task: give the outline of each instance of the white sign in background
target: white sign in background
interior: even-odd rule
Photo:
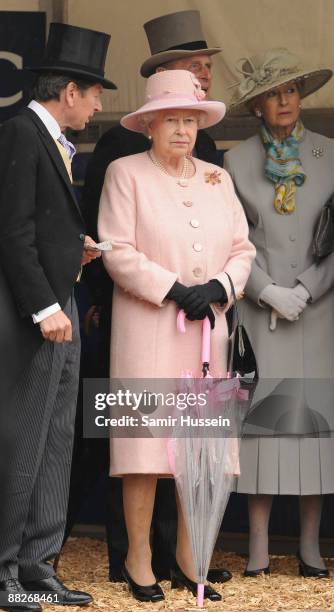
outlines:
[[[6,51],[0,51],[0,60],[5,60],[11,63],[18,69],[22,69],[23,65],[23,60],[22,56],[12,52]],[[19,92],[10,96],[6,96],[0,97],[0,108],[7,107],[17,103],[21,100],[23,96],[23,92],[19,90]]]

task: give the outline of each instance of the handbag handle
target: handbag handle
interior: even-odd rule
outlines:
[[[230,336],[230,343],[227,368],[227,374],[230,378],[233,374],[232,368],[233,366],[233,359],[235,339],[235,333],[238,327],[241,327],[239,312],[235,290],[234,285],[232,279],[229,274],[225,272],[228,278],[230,284],[232,297],[233,314],[232,323],[232,330]],[[238,347],[240,356],[243,356],[245,352],[245,348],[243,338],[243,333],[238,334],[239,347]]]
[[[232,330],[231,337],[235,330],[240,324],[239,310],[238,309],[237,299],[233,282],[230,276],[226,271],[225,273],[228,278],[230,285],[231,289],[232,301],[232,305],[234,309],[233,313],[232,326]]]

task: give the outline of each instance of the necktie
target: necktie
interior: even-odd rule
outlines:
[[[68,141],[64,135],[65,134],[61,134],[58,139],[58,140],[65,149],[69,158],[70,161],[72,161],[72,159],[76,152],[76,149],[73,144],[69,141]]]

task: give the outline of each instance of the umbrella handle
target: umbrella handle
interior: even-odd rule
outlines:
[[[202,348],[201,357],[202,363],[210,363],[211,340],[211,327],[210,322],[207,315],[203,321],[202,328]]]
[[[203,321],[202,328],[202,338],[201,359],[202,363],[210,364],[211,337],[211,328],[209,318],[205,317]],[[178,311],[177,320],[177,330],[182,333],[186,333],[185,320],[185,313],[182,309]]]
[[[185,321],[185,313],[183,309],[179,310],[177,317],[177,331],[181,332],[179,333],[184,333],[186,332]]]

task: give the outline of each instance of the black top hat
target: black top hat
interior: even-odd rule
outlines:
[[[161,16],[145,23],[144,27],[150,47],[151,55],[142,65],[140,71],[142,76],[147,77],[152,75],[157,67],[167,62],[185,58],[200,54],[212,55],[220,52],[222,48],[216,47],[208,47],[203,34],[200,19],[200,13],[196,10],[186,10]]]
[[[116,85],[112,82],[104,78],[104,69],[106,56],[110,39],[110,35],[92,30],[61,23],[51,23],[45,55],[39,66],[29,66],[29,70],[36,72],[55,72],[68,75],[72,75],[94,83],[100,83],[105,89],[117,89]]]

